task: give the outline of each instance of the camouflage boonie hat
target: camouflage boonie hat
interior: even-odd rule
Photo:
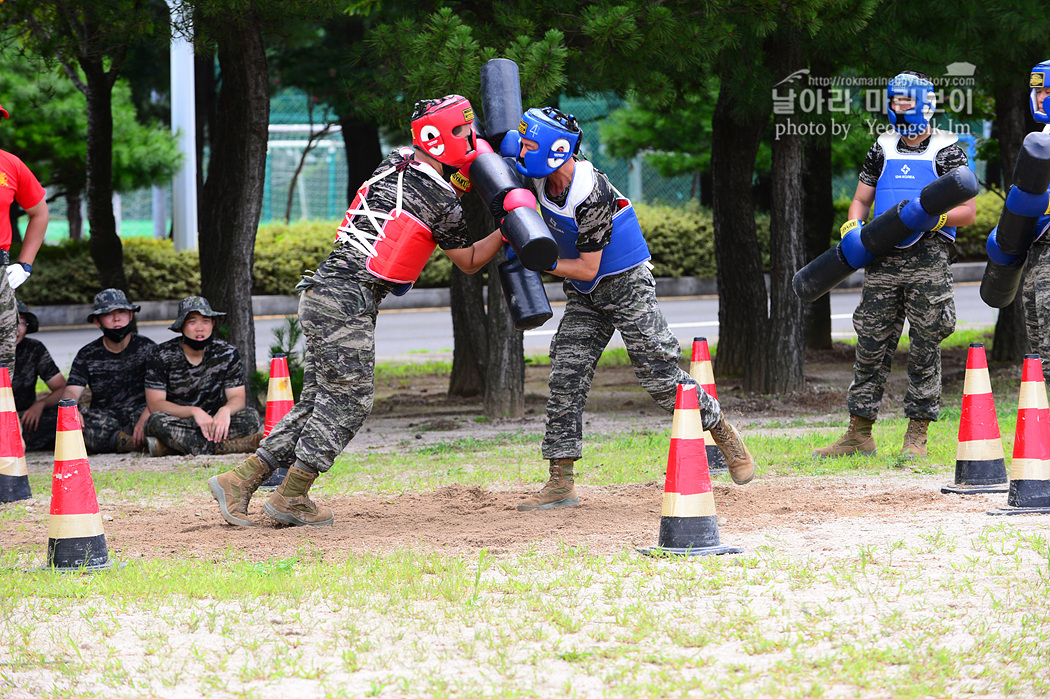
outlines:
[[[191,296],[180,301],[177,318],[169,327],[170,330],[181,333],[182,326],[189,313],[193,312],[197,312],[206,317],[224,317],[226,313],[213,311],[208,300],[201,296]]]
[[[111,312],[117,310],[129,310],[135,312],[141,310],[141,307],[130,303],[122,290],[110,288],[102,291],[97,294],[94,299],[94,308],[92,313],[87,316],[86,322],[91,323],[96,316]]]
[[[39,327],[38,317],[34,313],[30,312],[27,305],[22,300],[17,300],[17,310],[18,314],[26,316],[27,324],[26,334],[34,333],[38,331]]]

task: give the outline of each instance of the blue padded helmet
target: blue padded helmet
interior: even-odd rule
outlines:
[[[889,121],[900,134],[907,136],[916,136],[925,131],[936,108],[936,101],[933,84],[926,76],[906,71],[896,76],[886,86],[886,110]],[[909,97],[915,101],[913,107],[904,112],[895,112],[892,108],[893,97]]]
[[[1050,61],[1043,61],[1032,68],[1030,76],[1030,105],[1033,118],[1038,122],[1044,124],[1050,124],[1050,97],[1045,98],[1040,105],[1036,101],[1037,91],[1041,88],[1046,87],[1050,87]]]
[[[546,177],[560,167],[579,150],[582,133],[574,116],[566,114],[550,106],[542,109],[532,108],[525,112],[518,127],[518,132],[522,138],[534,141],[539,145],[538,149],[517,157],[516,168],[519,173],[534,178]]]

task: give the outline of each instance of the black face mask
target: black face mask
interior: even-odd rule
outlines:
[[[199,340],[194,339],[183,336],[183,343],[187,346],[194,350],[202,350],[212,343],[213,337],[212,336]]]
[[[131,331],[131,327],[127,326],[116,329],[107,328],[103,326],[101,330],[105,338],[114,343],[120,343]]]

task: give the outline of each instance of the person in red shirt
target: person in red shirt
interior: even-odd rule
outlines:
[[[17,304],[14,290],[28,279],[32,270],[32,263],[44,239],[49,218],[44,189],[30,170],[17,156],[0,149],[0,261],[6,268],[6,273],[0,274],[0,362],[13,370],[18,326]],[[12,202],[16,202],[26,211],[28,222],[18,260],[12,261],[9,253],[12,240],[10,209]],[[9,118],[9,112],[0,105],[0,120]]]

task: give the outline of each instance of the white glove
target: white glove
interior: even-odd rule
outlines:
[[[28,279],[30,275],[20,264],[16,263],[7,266],[6,271],[9,284],[12,290],[16,289]]]

